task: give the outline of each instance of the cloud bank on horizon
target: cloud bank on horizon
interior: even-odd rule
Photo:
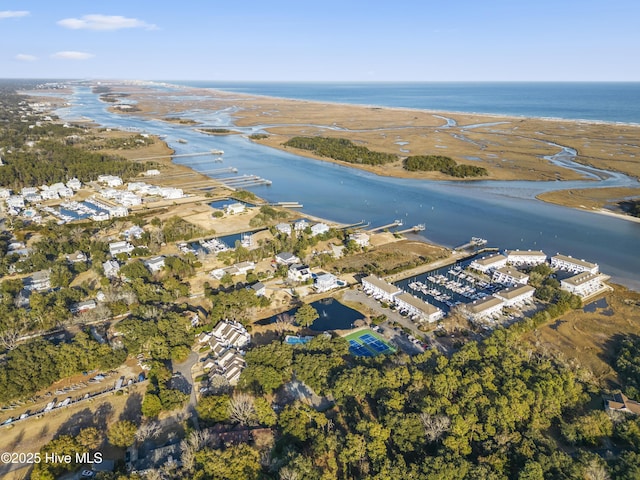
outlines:
[[[98,13],[93,4],[78,0],[58,2],[55,9],[45,0],[5,0],[1,11],[0,70],[9,78],[111,78],[156,80],[269,81],[640,81],[640,62],[633,61],[640,53],[640,31],[634,23],[640,15],[640,1],[624,0],[608,3],[597,0],[540,0],[533,2],[459,0],[456,4],[407,0],[400,5],[378,0],[328,0],[304,3],[294,0],[227,2],[183,2],[179,6],[148,0],[112,0],[101,4]]]

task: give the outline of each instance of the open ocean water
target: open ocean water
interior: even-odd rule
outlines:
[[[168,81],[173,84],[205,88],[210,88],[239,93],[319,101],[447,111],[493,114],[528,117],[541,117],[640,124],[640,82],[426,82],[414,83],[362,82],[346,83],[328,82],[227,82],[205,81]]]

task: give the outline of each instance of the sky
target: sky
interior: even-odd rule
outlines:
[[[77,1],[25,0],[0,0],[0,78],[63,78],[236,81],[640,81],[640,3],[636,0],[459,0],[455,2],[427,0],[366,1],[356,0],[246,0],[242,1],[192,0],[173,2],[142,0]]]

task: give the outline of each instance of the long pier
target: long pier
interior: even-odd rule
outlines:
[[[454,250],[458,251],[463,250],[468,250],[468,249],[481,247],[487,244],[487,240],[477,237],[472,237],[472,239],[468,242],[464,244],[454,248]]]
[[[212,176],[228,173],[238,173],[238,169],[234,167],[225,167],[227,168],[223,168],[205,171],[199,171],[199,173],[207,175],[214,175]]]
[[[403,225],[403,224],[402,220],[395,220],[392,223],[374,228],[369,230],[370,233],[374,233],[385,229]]]
[[[283,201],[279,202],[269,204],[269,205],[274,206],[276,206],[288,208],[303,208],[303,205],[298,202],[294,202]]]
[[[424,231],[426,228],[424,224],[419,224],[404,230],[391,232],[397,234],[411,233],[415,233],[420,231]]]
[[[174,158],[193,157],[197,156],[214,155],[223,155],[225,151],[219,150],[214,150],[216,149],[203,152],[188,153],[182,154],[178,154],[158,155],[149,157],[145,157],[133,159],[133,161],[141,161],[157,159],[169,157]]]

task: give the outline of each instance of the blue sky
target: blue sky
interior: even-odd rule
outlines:
[[[640,3],[636,0],[541,0],[535,1],[501,0],[417,1],[335,0],[315,1],[239,1],[197,0],[177,2],[138,0],[81,1],[21,0],[0,0],[0,77],[27,78],[82,78],[284,81],[640,81],[640,28],[636,25],[640,14]]]

